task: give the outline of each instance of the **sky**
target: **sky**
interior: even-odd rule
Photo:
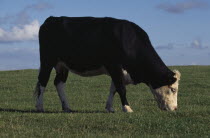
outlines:
[[[12,0],[0,0],[0,70],[36,69],[39,69],[39,49],[38,34],[39,28],[46,18],[50,16],[59,16],[80,17],[84,16],[103,17],[111,17],[130,20],[138,25],[147,32],[154,47],[166,65],[210,65],[210,0],[178,0],[174,1],[170,0],[124,0],[50,0],[20,0],[16,1]]]

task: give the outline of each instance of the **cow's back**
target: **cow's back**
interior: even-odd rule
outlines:
[[[120,41],[116,38],[115,29],[123,20],[121,20],[110,18],[104,18],[82,17],[49,17],[43,24],[40,29],[39,35],[40,43],[40,53],[45,55],[62,58],[67,58],[73,60],[78,63],[79,62],[102,62],[104,59],[104,62],[118,62],[122,59],[123,53],[121,50]]]

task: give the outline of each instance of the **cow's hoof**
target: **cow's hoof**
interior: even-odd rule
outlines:
[[[111,107],[109,108],[105,108],[108,113],[114,113],[115,112],[113,108]]]
[[[64,109],[63,112],[68,113],[74,112],[70,109]]]
[[[129,112],[130,113],[134,111],[129,107],[131,106],[126,105],[122,107],[123,112]]]
[[[44,110],[43,105],[36,105],[35,108],[36,106],[36,111],[39,112],[44,112]]]
[[[44,109],[37,109],[37,112],[41,113],[45,112]]]

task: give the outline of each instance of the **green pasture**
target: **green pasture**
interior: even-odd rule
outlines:
[[[119,96],[115,95],[114,103],[115,113],[106,113],[105,108],[105,104],[108,96],[110,83],[111,79],[107,76],[103,75],[95,77],[84,78],[71,73],[69,75],[66,87],[67,96],[71,109],[77,112],[72,113],[62,113],[60,101],[54,86],[53,87],[53,82],[55,75],[55,71],[53,71],[44,96],[44,103],[45,113],[37,113],[35,110],[35,100],[33,97],[33,93],[37,79],[38,70],[0,71],[0,137],[55,137],[127,137],[210,137],[210,66],[174,66],[170,69],[177,69],[182,73],[180,84],[178,98],[178,110],[174,112],[161,111],[157,106],[157,104],[148,88],[145,84],[140,84],[135,86],[131,85],[127,86],[127,98],[134,112],[132,113],[126,113],[122,112]]]

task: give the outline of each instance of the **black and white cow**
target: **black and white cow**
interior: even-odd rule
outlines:
[[[164,110],[170,110],[172,111],[177,109],[177,104],[178,82],[180,79],[180,73],[177,71],[172,71],[167,68],[154,49],[146,32],[138,26],[130,21],[111,18],[107,17],[105,18],[83,17],[50,17],[41,25],[39,32],[40,54],[40,70],[35,93],[37,97],[36,107],[38,111],[44,111],[43,104],[43,94],[49,78],[52,69],[55,68],[56,72],[56,76],[54,82],[55,85],[62,104],[62,109],[67,112],[71,111],[65,96],[64,89],[68,74],[69,71],[82,76],[94,76],[104,74],[109,75],[112,79],[109,96],[107,101],[106,108],[107,112],[115,112],[111,105],[116,91],[119,93],[122,104],[122,110],[125,112],[133,112],[130,107],[126,98],[126,84],[133,84],[144,83],[149,86],[157,101],[160,108]]]

